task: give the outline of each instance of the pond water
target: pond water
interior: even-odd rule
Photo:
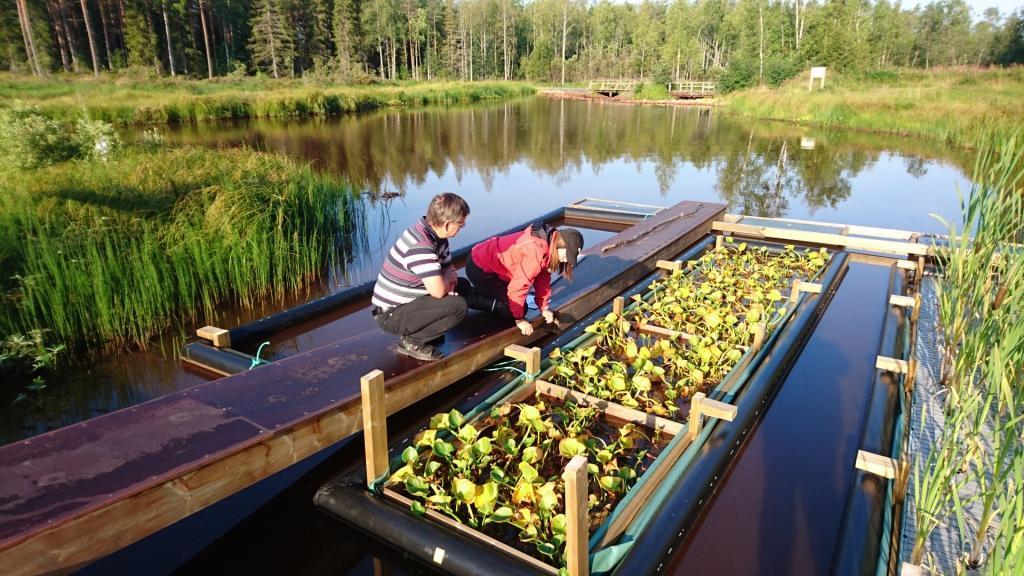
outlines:
[[[361,195],[362,225],[343,266],[301,296],[246,310],[228,307],[197,325],[234,326],[321,295],[374,279],[383,254],[402,230],[422,215],[432,195],[446,190],[466,197],[473,212],[452,245],[458,248],[582,198],[602,198],[668,206],[685,199],[728,202],[730,212],[772,217],[778,216],[936,232],[944,229],[929,213],[952,217],[959,213],[958,189],[966,191],[969,184],[963,171],[970,157],[935,144],[868,134],[834,132],[734,118],[709,108],[629,106],[598,102],[561,101],[535,97],[515,101],[466,107],[384,111],[365,115],[310,121],[257,121],[180,126],[169,131],[169,143],[224,147],[245,146],[290,156],[321,170],[345,175]],[[0,445],[198,384],[206,378],[183,369],[174,356],[197,326],[181,326],[146,351],[99,359],[51,379],[49,387],[0,413]],[[322,343],[332,335],[329,325],[320,334],[280,344],[275,355],[286,355]]]

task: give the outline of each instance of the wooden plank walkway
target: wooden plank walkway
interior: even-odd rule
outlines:
[[[669,82],[667,88],[669,93],[677,98],[684,99],[694,99],[711,97],[717,94],[715,82],[688,81],[683,82]]]
[[[507,344],[525,344],[543,335],[541,330],[528,338],[485,315],[475,314],[447,339],[442,349],[451,356],[428,365],[387,351],[396,338],[374,329],[352,335],[347,339],[245,372],[0,448],[0,565],[8,576],[73,570],[138,540],[267,477],[361,430],[359,377],[375,368],[384,372],[388,388],[387,414],[392,414],[498,359]],[[712,221],[725,213],[723,204],[684,201],[586,250],[572,283],[557,283],[551,303],[567,321],[581,318],[653,270],[656,260],[670,258],[710,232]]]

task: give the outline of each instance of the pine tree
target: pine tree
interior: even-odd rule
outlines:
[[[356,35],[356,23],[352,0],[335,0],[334,8],[332,16],[333,32],[333,37],[338,68],[339,72],[343,77],[349,75],[356,61],[358,42]]]
[[[279,3],[274,0],[256,0],[253,5],[250,23],[251,32],[248,45],[255,67],[262,69],[269,68],[274,78],[280,78],[283,73],[291,74],[293,60],[295,56],[294,40],[289,31],[288,21]]]

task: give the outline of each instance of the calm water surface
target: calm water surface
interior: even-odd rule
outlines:
[[[341,266],[308,292],[284,302],[269,302],[256,311],[227,307],[217,316],[198,324],[234,326],[318,296],[373,279],[384,252],[403,229],[423,214],[431,196],[442,191],[456,191],[469,201],[472,211],[464,230],[452,241],[454,249],[484,239],[490,234],[588,196],[667,206],[686,199],[729,203],[729,211],[760,216],[780,216],[938,232],[943,229],[928,213],[951,217],[959,213],[958,193],[969,185],[961,168],[969,161],[964,155],[933,144],[873,135],[827,132],[773,123],[742,121],[705,108],[639,107],[592,102],[558,101],[538,97],[511,102],[452,109],[433,108],[300,122],[259,121],[177,127],[167,136],[170,143],[223,147],[245,146],[293,157],[318,169],[347,176],[362,197],[362,226]],[[0,444],[13,441],[203,382],[206,378],[182,369],[174,356],[182,344],[181,335],[192,334],[197,326],[181,326],[146,352],[128,353],[82,365],[51,381],[48,391],[3,411],[0,417]],[[277,343],[268,351],[272,358],[292,354],[331,339],[330,325],[313,334]]]

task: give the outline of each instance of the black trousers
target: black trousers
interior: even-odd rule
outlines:
[[[472,290],[465,279],[460,278],[456,290],[458,294],[438,298],[428,295],[423,296],[385,312],[374,307],[374,318],[378,325],[386,332],[402,336],[415,345],[422,345],[438,338],[463,320],[467,312],[467,301],[462,295]]]
[[[509,283],[495,274],[483,271],[470,257],[467,261],[465,269],[467,276],[472,283],[475,292],[471,297],[467,297],[469,308],[492,312],[502,317],[513,318],[508,303],[508,287]]]

